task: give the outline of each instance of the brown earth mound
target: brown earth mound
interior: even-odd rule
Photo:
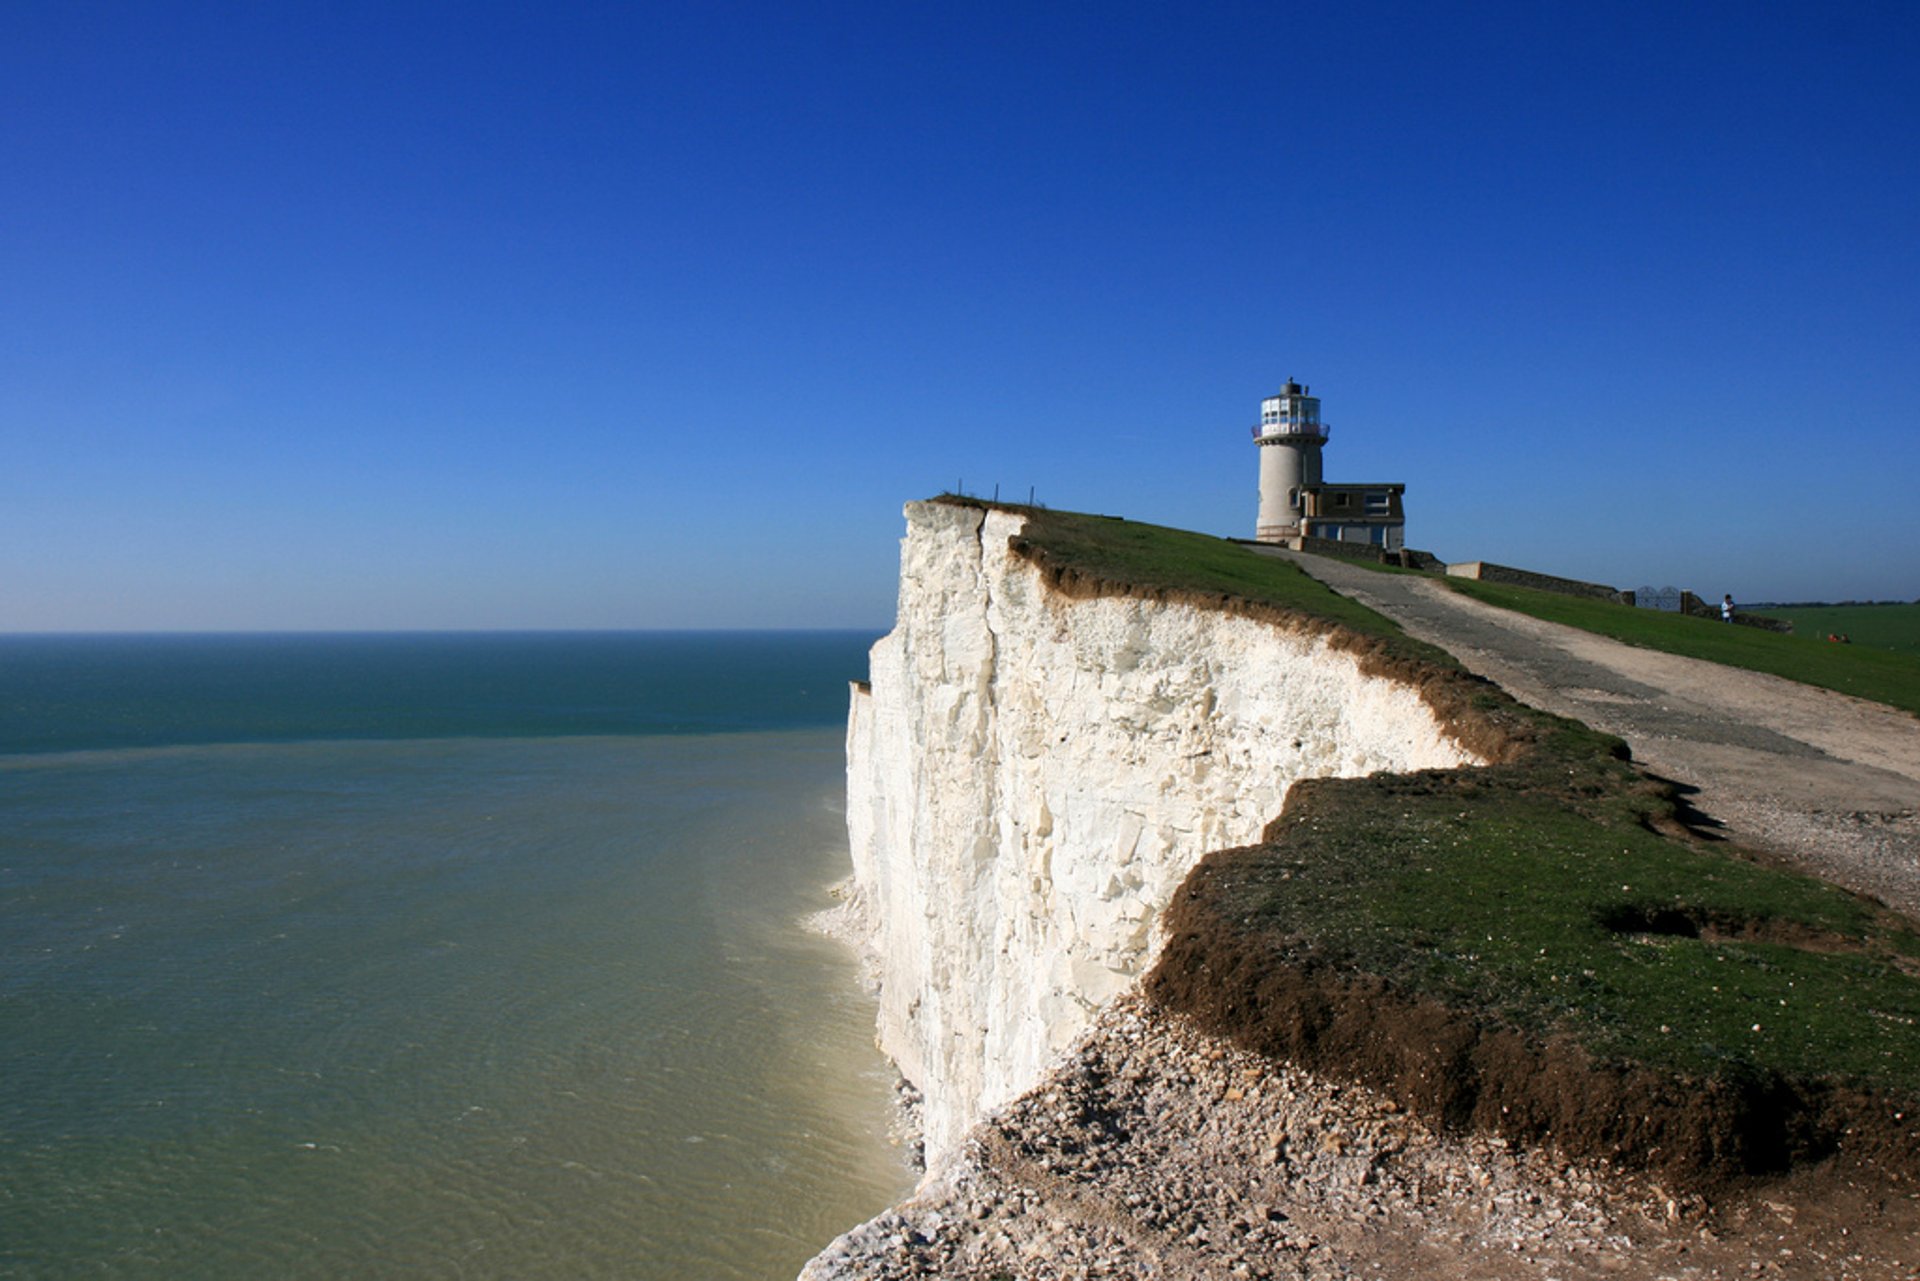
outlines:
[[[1570,1040],[1541,1040],[1429,999],[1409,997],[1381,980],[1276,946],[1273,938],[1216,912],[1211,883],[1234,861],[1259,858],[1266,846],[1211,853],[1192,873],[1167,914],[1169,941],[1145,988],[1151,1000],[1254,1052],[1327,1076],[1369,1086],[1442,1127],[1497,1133],[1516,1143],[1553,1146],[1575,1159],[1604,1159],[1622,1168],[1647,1170],[1682,1186],[1705,1189],[1776,1174],[1838,1154],[1907,1177],[1920,1176],[1920,1147],[1900,1105],[1843,1088],[1755,1074],[1714,1080],[1689,1080],[1640,1065],[1600,1062]],[[1727,924],[1665,920],[1618,922],[1622,929],[1718,930]]]

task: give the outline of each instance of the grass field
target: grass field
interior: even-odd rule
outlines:
[[[1819,639],[1833,633],[1847,636],[1853,645],[1892,650],[1920,657],[1920,603],[1829,606],[1799,606],[1758,609],[1755,614],[1792,621],[1796,636]]]
[[[1775,1173],[1844,1149],[1910,1173],[1920,1161],[1907,1118],[1920,1103],[1920,941],[1912,922],[1820,881],[1658,830],[1662,797],[1575,727],[1515,762],[1477,769],[1302,782],[1260,845],[1208,856],[1169,906],[1169,943],[1149,988],[1214,1031],[1266,1052],[1383,1087],[1415,1110],[1571,1152],[1660,1169],[1685,1184]]]
[[[1800,634],[1783,635],[1756,628],[1729,626],[1719,621],[1631,607],[1588,598],[1566,596],[1505,584],[1447,577],[1448,587],[1484,602],[1645,647],[1766,673],[1884,703],[1920,714],[1920,655],[1859,643],[1839,645]],[[1920,606],[1887,606],[1894,611],[1912,610],[1920,618]]]
[[[1920,938],[1901,920],[1829,885],[1650,832],[1628,767],[1595,762],[1576,735],[1511,766],[1490,767],[1463,790],[1389,783],[1370,789],[1374,803],[1331,824],[1311,807],[1300,808],[1273,834],[1284,878],[1264,877],[1229,910],[1411,991],[1490,1012],[1541,1037],[1572,1034],[1601,1057],[1652,1064],[1686,1075],[1711,1076],[1742,1062],[1798,1078],[1832,1075],[1920,1097],[1920,984],[1898,958],[1920,957]],[[1575,799],[1562,785],[1570,778],[1605,790]]]

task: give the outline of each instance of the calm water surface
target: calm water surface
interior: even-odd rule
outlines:
[[[845,868],[841,707],[870,635],[710,636],[0,639],[0,1274],[40,1277],[787,1277],[831,1236],[897,1197],[909,1180],[884,1133],[889,1074],[872,1047],[872,1013],[843,951],[795,926]]]

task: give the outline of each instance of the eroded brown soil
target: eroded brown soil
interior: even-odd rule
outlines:
[[[1832,1159],[1910,1177],[1920,1176],[1920,1137],[1904,1103],[1826,1084],[1759,1076],[1693,1081],[1640,1065],[1599,1062],[1572,1041],[1536,1039],[1464,1011],[1401,993],[1379,979],[1291,954],[1220,911],[1212,883],[1235,862],[1261,858],[1262,846],[1213,853],[1197,868],[1167,912],[1168,944],[1144,986],[1149,998],[1236,1045],[1327,1077],[1372,1087],[1435,1125],[1502,1135],[1512,1142],[1554,1148],[1570,1157],[1648,1171],[1678,1186],[1712,1192]]]

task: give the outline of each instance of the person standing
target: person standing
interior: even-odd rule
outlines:
[[[1722,621],[1730,624],[1734,621],[1735,607],[1734,602],[1730,594],[1725,594],[1720,609]]]

